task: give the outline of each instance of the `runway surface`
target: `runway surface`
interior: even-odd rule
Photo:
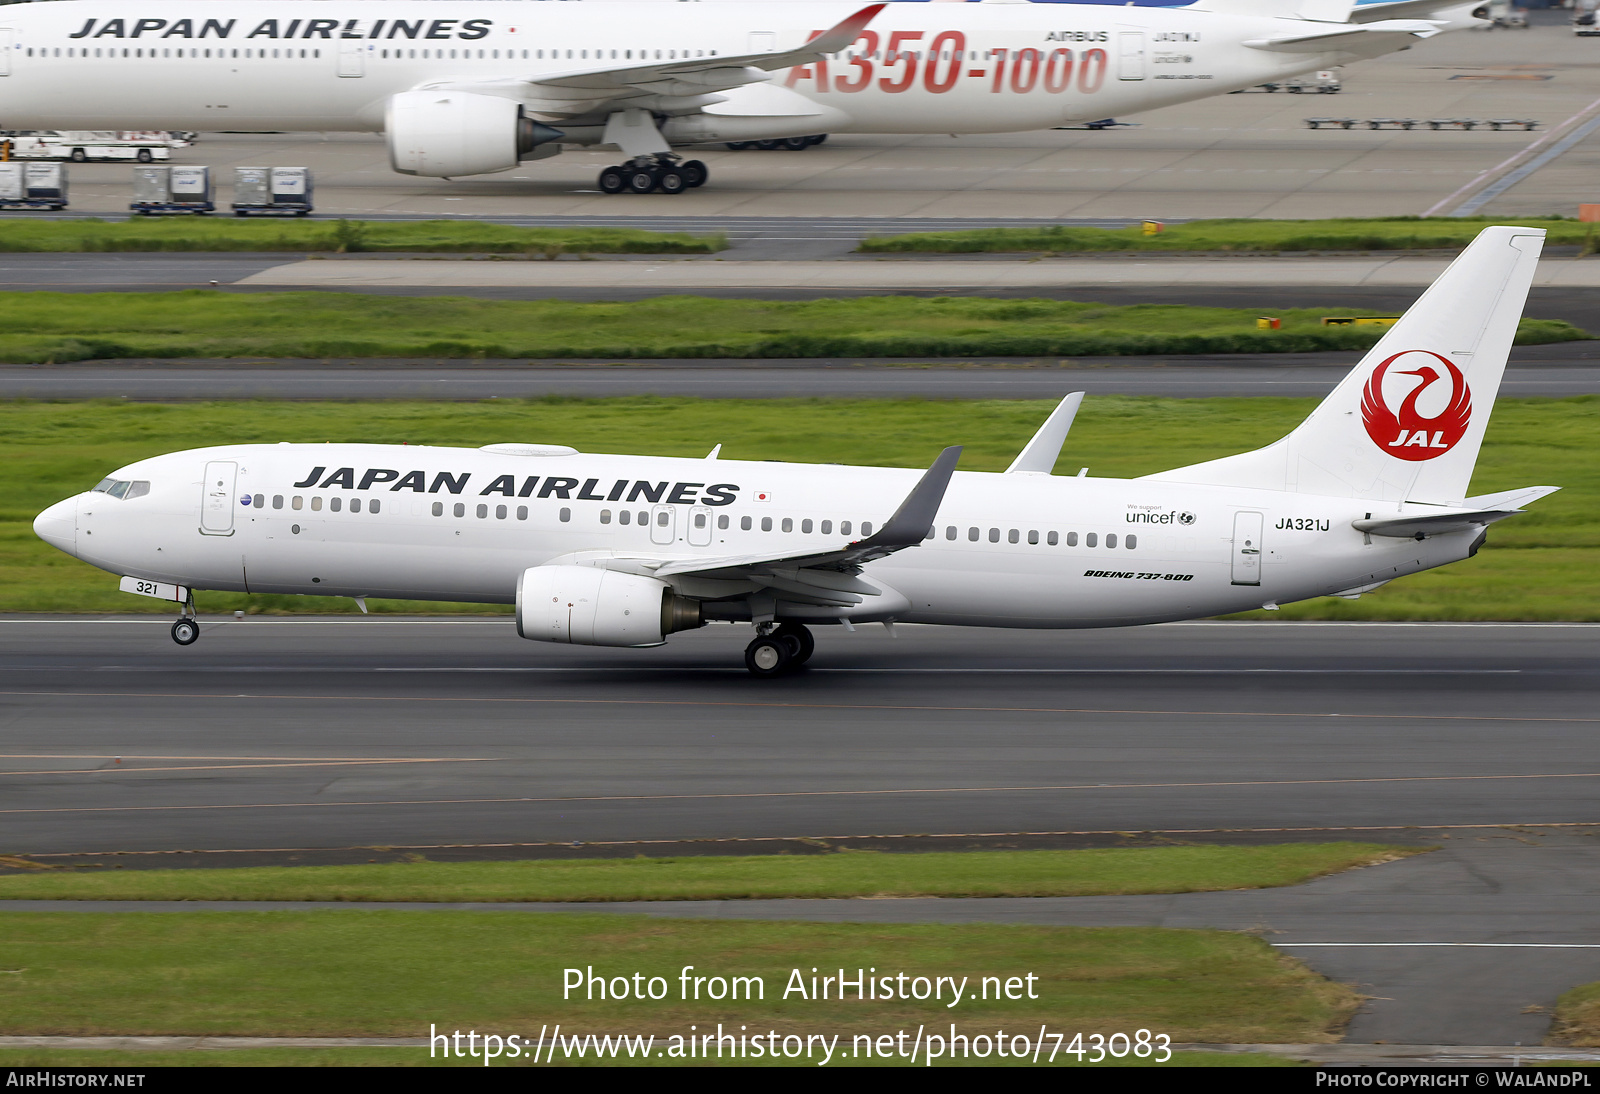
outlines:
[[[92,362],[42,366],[0,365],[0,398],[71,399],[117,398],[151,402],[221,399],[357,400],[366,399],[476,400],[557,395],[594,397],[652,395],[710,398],[888,398],[1049,399],[1070,391],[1193,398],[1223,396],[1324,396],[1341,380],[1360,355],[1340,353],[1020,360],[1016,359],[885,363],[876,359],[808,360],[704,360],[586,363],[446,361],[413,360]],[[1600,342],[1519,348],[1499,392],[1510,397],[1563,397],[1600,393]]]
[[[1593,822],[1600,764],[1593,747],[1600,625],[1193,624],[1101,632],[995,632],[932,628],[823,633],[811,671],[779,682],[749,679],[739,660],[748,629],[716,626],[647,651],[555,647],[518,640],[508,621],[279,620],[209,621],[196,647],[173,646],[164,620],[7,620],[0,624],[0,694],[4,694],[6,852],[44,852],[1043,831],[1108,831]]]

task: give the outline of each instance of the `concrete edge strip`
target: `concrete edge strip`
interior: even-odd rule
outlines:
[[[1600,944],[1588,943],[1504,943],[1482,942],[1448,942],[1430,941],[1426,942],[1305,942],[1301,943],[1271,942],[1276,948],[1469,948],[1563,949],[1600,949]]]
[[[1480,173],[1467,183],[1426,210],[1421,216],[1427,217],[1444,215],[1444,211],[1459,202],[1464,202],[1479,190],[1515,168],[1529,158],[1538,155],[1548,145],[1562,139],[1573,128],[1600,110],[1599,98],[1502,162]],[[1462,215],[1461,210],[1457,207],[1455,215]]]

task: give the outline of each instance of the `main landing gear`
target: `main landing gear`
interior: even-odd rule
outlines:
[[[758,637],[746,647],[745,662],[748,670],[757,677],[775,677],[797,669],[806,663],[814,652],[815,642],[808,628],[799,624],[786,622],[775,626],[771,624],[758,624]]]
[[[607,195],[629,191],[640,194],[658,191],[668,194],[676,194],[704,185],[710,174],[705,163],[699,160],[679,161],[679,157],[671,153],[656,153],[632,158],[624,165],[608,167],[599,174],[598,188]]]

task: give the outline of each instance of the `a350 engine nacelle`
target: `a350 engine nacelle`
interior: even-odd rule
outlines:
[[[699,602],[676,595],[666,583],[653,578],[585,566],[553,565],[526,569],[517,582],[516,615],[519,635],[528,639],[576,644],[615,646],[645,646],[662,644],[666,634],[703,625]]]
[[[501,97],[448,90],[404,92],[391,97],[387,105],[385,130],[393,169],[399,173],[436,177],[454,177],[510,170],[538,146],[565,136],[561,131],[525,117],[520,103]]]

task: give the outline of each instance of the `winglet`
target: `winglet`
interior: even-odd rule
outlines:
[[[861,9],[810,41],[803,47],[805,51],[821,54],[830,54],[843,50],[855,42],[870,22],[886,7],[887,3],[876,3]]]
[[[928,537],[952,475],[963,450],[962,446],[950,446],[943,451],[881,529],[873,535],[851,545],[854,550],[865,550],[876,556],[919,544]]]
[[[1005,474],[1026,473],[1051,474],[1085,394],[1081,392],[1071,392],[1065,397],[1007,469]]]

